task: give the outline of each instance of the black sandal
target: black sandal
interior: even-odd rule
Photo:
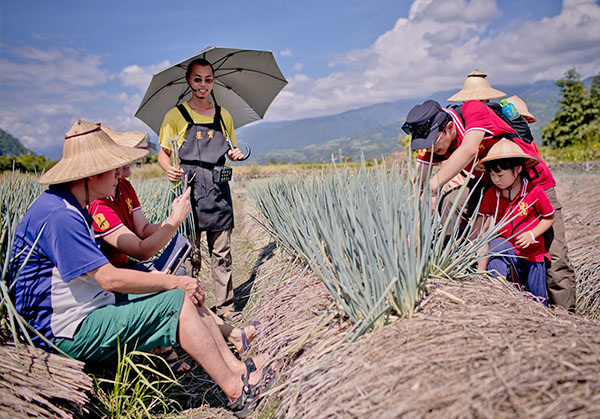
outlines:
[[[162,357],[168,364],[172,372],[176,374],[183,374],[190,370],[191,370],[191,366],[184,361],[186,360],[181,360],[177,354],[172,346],[168,349],[163,351],[159,350],[158,355]],[[174,354],[176,356],[173,358],[169,358]],[[187,369],[184,368],[184,364],[187,365]]]
[[[247,376],[249,376],[249,374],[257,370],[256,365],[253,360],[252,358],[249,358],[244,361],[247,371]]]
[[[248,384],[248,382],[250,371],[241,376],[243,384],[242,395],[233,402],[228,403],[228,407],[232,410],[237,417],[243,417],[253,411],[263,394],[270,389],[274,380],[274,371],[265,369],[259,381],[253,385]],[[249,366],[247,363],[247,367],[249,371]]]

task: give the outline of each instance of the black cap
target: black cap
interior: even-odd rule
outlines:
[[[407,116],[406,121],[402,128],[406,133],[411,134],[411,149],[413,150],[430,148],[435,143],[440,125],[446,120],[446,114],[442,109],[439,103],[433,100],[428,100],[421,104],[414,106],[409,112]]]

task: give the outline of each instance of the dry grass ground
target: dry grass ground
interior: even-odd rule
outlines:
[[[560,310],[546,309],[499,281],[431,282],[427,296],[412,319],[395,321],[379,332],[367,335],[352,343],[342,341],[350,324],[333,302],[322,284],[299,264],[280,251],[251,218],[255,211],[246,194],[246,182],[235,182],[233,186],[236,209],[236,226],[233,237],[234,279],[237,302],[244,315],[240,326],[260,319],[263,324],[249,354],[267,351],[280,361],[277,383],[253,417],[569,417],[600,418],[600,240],[600,218],[597,213],[600,202],[600,187],[597,167],[592,174],[566,170],[557,171],[559,197],[563,204],[570,254],[578,279],[578,306],[585,315],[573,315]],[[173,394],[184,409],[178,417],[231,417],[223,394],[192,361],[193,370],[181,377],[182,388]],[[10,371],[11,358],[7,354],[4,374],[12,395],[17,387],[13,380],[25,381]],[[212,305],[212,286],[206,259],[200,277],[207,292],[207,304]],[[21,394],[26,401],[39,396]]]
[[[432,282],[427,297],[413,318],[394,322],[379,332],[367,335],[352,343],[342,341],[349,324],[318,280],[276,248],[249,216],[254,212],[243,185],[235,185],[236,226],[233,242],[235,292],[244,311],[243,324],[259,319],[264,323],[250,353],[268,351],[281,360],[277,385],[260,405],[256,417],[600,417],[600,321],[543,307],[499,281]],[[579,281],[600,281],[600,223],[595,211],[600,199],[597,173],[589,174],[560,172],[557,191],[564,207],[570,253]],[[196,367],[183,381],[187,398],[183,403],[187,417],[232,417],[223,407],[223,396]],[[201,275],[209,295],[212,288],[206,269]]]

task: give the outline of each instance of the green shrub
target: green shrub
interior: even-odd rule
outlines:
[[[113,378],[99,377],[93,376],[95,384],[96,393],[101,403],[101,408],[108,418],[146,418],[164,414],[181,409],[177,402],[168,398],[168,392],[171,387],[179,384],[173,375],[169,376],[162,374],[159,370],[157,362],[161,362],[168,366],[165,360],[159,356],[137,351],[128,352],[126,347],[119,353],[117,365]]]

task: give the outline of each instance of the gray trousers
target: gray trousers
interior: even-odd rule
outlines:
[[[548,295],[550,304],[554,304],[572,311],[575,309],[576,297],[576,282],[574,270],[569,260],[566,240],[564,219],[562,215],[562,206],[559,201],[554,186],[545,190],[546,194],[555,210],[554,223],[550,229],[545,232],[544,236],[545,244],[550,256],[550,264],[547,270],[547,275]]]
[[[211,270],[213,283],[215,303],[217,314],[221,315],[227,312],[234,310],[234,299],[232,275],[231,236],[232,230],[224,231],[206,231],[208,249],[211,262]]]

